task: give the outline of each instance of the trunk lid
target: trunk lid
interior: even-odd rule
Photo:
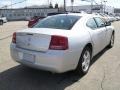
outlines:
[[[39,51],[46,52],[49,48],[50,43],[51,39],[51,35],[65,35],[65,32],[63,32],[67,30],[61,30],[51,29],[39,28],[41,29],[32,28],[31,29],[27,29],[20,31],[19,30],[16,34],[16,46],[20,48],[31,50]]]

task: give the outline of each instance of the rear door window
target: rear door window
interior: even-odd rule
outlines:
[[[101,18],[97,17],[94,18],[97,24],[98,28],[105,27],[105,23]]]
[[[96,29],[97,27],[97,25],[94,19],[92,18],[88,20],[86,24],[87,26],[88,27],[92,29]]]

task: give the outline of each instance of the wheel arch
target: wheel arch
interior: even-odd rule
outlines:
[[[82,50],[81,55],[80,53],[79,60],[80,58],[82,53],[85,48],[88,47],[91,49],[91,54],[94,54],[93,53],[93,47],[92,43],[87,43]],[[91,55],[91,56],[92,56],[93,55]],[[78,60],[78,62],[79,62],[79,61]]]
[[[82,52],[87,48],[89,48],[91,51],[91,60],[92,58],[93,47],[92,43],[87,43],[82,50]],[[78,68],[80,67],[81,59],[80,61],[81,57],[82,53],[81,52],[78,63],[77,64],[75,72],[76,71],[80,70]],[[88,70],[89,70],[89,69],[88,68]]]
[[[89,47],[91,50],[91,55],[93,52],[93,47],[92,43],[87,43],[83,49],[83,50],[87,47]]]

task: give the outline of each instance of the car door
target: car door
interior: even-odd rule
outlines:
[[[87,24],[87,27],[91,28],[89,29],[89,33],[90,33],[93,44],[94,49],[93,50],[93,55],[94,55],[101,51],[101,49],[103,49],[105,45],[104,46],[105,42],[104,44],[105,39],[104,41],[105,37],[105,30],[106,30],[104,22],[99,18],[91,18],[87,21],[86,26]]]
[[[106,20],[104,20],[104,21],[106,25],[106,44],[107,46],[110,42],[111,36],[113,31],[113,27],[111,26],[111,22],[110,22]]]
[[[105,48],[107,41],[106,43],[107,39],[106,37],[107,31],[105,24],[105,23],[102,18],[98,17],[96,17],[94,18],[96,22],[98,27],[97,30],[99,34],[98,35],[98,36],[100,40],[100,46],[101,44],[100,49],[101,51],[104,47]]]

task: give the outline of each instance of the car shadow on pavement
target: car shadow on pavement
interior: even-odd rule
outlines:
[[[110,48],[107,47],[105,48],[100,52],[96,55],[94,56],[91,62],[91,65],[95,63],[104,53],[110,49]]]
[[[80,79],[84,76],[80,75],[76,75],[73,71],[60,74],[53,74],[49,72],[39,70],[28,68],[24,66],[20,65],[16,66],[5,71],[0,73],[0,90],[63,90],[69,86],[75,83],[76,82],[80,82]],[[96,61],[97,61],[99,57],[103,55],[105,51],[109,49],[104,49],[104,50],[94,57],[93,60],[92,64]]]

